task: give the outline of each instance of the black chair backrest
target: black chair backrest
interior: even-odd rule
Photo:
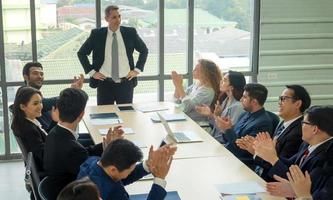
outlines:
[[[274,134],[275,130],[278,125],[280,121],[280,119],[277,115],[272,112],[268,111],[265,112],[269,115],[269,116],[271,119],[273,128],[272,133],[269,134],[272,136]]]
[[[67,184],[71,182],[71,180],[69,180],[66,178],[61,178],[49,176],[47,176],[41,181],[38,187],[38,191],[40,196],[42,200],[56,200],[58,195],[61,191]]]
[[[26,184],[30,184],[35,200],[41,200],[41,199],[38,193],[38,188],[40,181],[39,175],[37,170],[35,162],[33,156],[32,152],[29,152],[27,156],[26,164],[25,177]]]
[[[15,138],[20,149],[21,150],[23,159],[25,164],[26,164],[27,160],[27,151],[20,137],[16,136],[15,137]]]

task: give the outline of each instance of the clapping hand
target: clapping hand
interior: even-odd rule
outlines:
[[[203,105],[199,105],[195,107],[196,111],[202,115],[210,117],[208,116],[212,116],[213,112],[212,114],[210,107],[208,105],[202,104]]]
[[[290,184],[297,197],[311,197],[311,179],[309,174],[306,170],[304,175],[300,168],[296,165],[292,165],[289,169],[289,172],[287,172],[287,176]]]
[[[179,74],[175,71],[172,71],[171,73],[171,77],[174,85],[176,86],[174,87],[182,87],[183,83],[183,76]]]
[[[75,76],[74,77],[73,83],[71,85],[72,88],[82,89],[84,81],[84,75],[82,74],[81,73],[79,77]]]
[[[253,147],[253,142],[254,144],[255,138],[253,136],[247,135],[241,138],[236,140],[236,145],[240,148],[247,151],[253,155],[255,154],[255,151]]]
[[[266,161],[272,164],[273,165],[277,162],[279,158],[278,159],[277,153],[275,148],[276,142],[276,140],[272,140],[268,132],[260,132],[256,137],[256,139],[253,144],[253,147],[255,151],[256,156],[257,155]]]
[[[110,143],[115,140],[119,139],[123,139],[124,137],[124,132],[121,128],[121,126],[117,126],[113,128],[111,128],[109,129],[107,134],[106,137],[103,137],[103,149],[105,149],[109,143]]]
[[[295,197],[295,194],[290,184],[287,180],[276,175],[274,175],[274,178],[279,182],[271,182],[267,183],[266,188],[268,192],[272,195],[276,196],[289,197]]]
[[[164,179],[169,171],[173,158],[173,156],[178,148],[168,145],[166,145],[154,151],[152,146],[150,147],[149,156],[147,162],[147,164],[151,173],[156,177],[163,179]]]
[[[215,106],[214,111],[214,115],[217,116],[221,116],[222,112],[222,106],[219,101],[220,100],[217,100]]]
[[[223,132],[228,129],[231,129],[233,125],[232,124],[231,119],[228,117],[224,117],[216,116],[215,118],[215,122],[218,128],[222,130]]]

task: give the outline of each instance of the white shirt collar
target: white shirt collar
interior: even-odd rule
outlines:
[[[71,132],[75,138],[77,140],[79,136],[80,135],[76,132],[64,126],[59,123],[57,125]]]
[[[304,116],[302,115],[299,116],[290,120],[286,121],[283,123],[284,129],[285,129],[289,126],[295,121]]]
[[[332,139],[333,137],[331,137],[315,145],[310,146],[308,147],[309,155],[317,148],[321,145],[328,141]]]

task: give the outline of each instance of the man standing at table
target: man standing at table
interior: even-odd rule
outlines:
[[[148,54],[148,50],[145,44],[137,33],[135,28],[120,26],[121,20],[121,16],[119,12],[119,6],[111,5],[105,8],[105,19],[108,23],[108,27],[104,27],[92,30],[89,37],[78,51],[78,57],[84,69],[85,73],[90,75],[90,87],[97,88],[97,104],[99,105],[114,104],[115,101],[117,104],[126,103],[132,103],[133,97],[133,92],[134,88],[137,84],[137,75],[143,71]],[[133,55],[134,49],[139,52],[139,56],[135,66]],[[88,59],[88,55],[93,52],[92,59],[92,63],[91,65]]]

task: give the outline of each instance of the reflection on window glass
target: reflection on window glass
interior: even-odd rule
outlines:
[[[94,0],[76,1],[69,1],[58,0],[54,1],[41,1],[36,6],[37,36],[37,53],[38,61],[41,62],[44,68],[45,77],[47,80],[62,79],[69,79],[76,75],[84,72],[77,57],[77,52],[89,34],[91,29],[95,28],[96,21],[95,2]]]
[[[5,55],[6,77],[7,81],[18,81],[23,80],[21,73],[23,63],[32,60],[31,38],[30,7],[30,0],[2,0],[3,29],[4,31],[4,43]]]
[[[133,0],[129,1],[117,0],[110,1],[106,0],[102,0],[101,13],[102,16],[101,21],[102,27],[106,27],[108,25],[104,18],[105,16],[105,8],[110,5],[115,5],[119,6],[121,17],[121,26],[127,26],[136,28],[137,32],[146,45],[149,50],[149,54],[145,65],[144,70],[140,75],[142,76],[147,75],[158,75],[158,37],[157,10],[158,0]],[[134,57],[134,63],[136,63],[139,54],[135,51],[133,55]]]
[[[21,152],[19,147],[17,143],[13,133],[10,127],[9,129],[9,133],[10,145],[10,153],[19,153]],[[16,92],[19,87],[8,87],[7,89],[8,105],[11,106],[14,102]],[[12,113],[10,112],[8,112],[9,123],[9,127],[11,126],[12,117]]]
[[[219,65],[223,71],[227,71],[229,69],[240,71],[250,71],[251,47],[252,42],[251,40],[251,36],[253,20],[253,15],[252,13],[254,1],[252,0],[221,0],[215,1],[195,0],[194,21],[194,60],[202,58],[211,59]]]

